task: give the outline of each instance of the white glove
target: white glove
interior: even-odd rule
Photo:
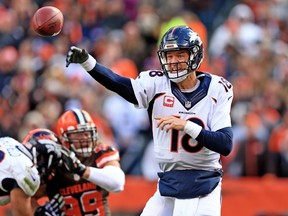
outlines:
[[[34,216],[64,216],[64,212],[61,212],[61,209],[64,205],[65,204],[63,196],[59,195],[61,194],[56,194],[49,202],[45,203],[45,205],[38,207],[35,213],[34,212]]]

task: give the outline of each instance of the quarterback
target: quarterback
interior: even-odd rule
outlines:
[[[155,155],[161,171],[158,173],[159,179],[157,190],[147,203],[141,215],[146,216],[201,215],[221,216],[221,184],[223,175],[220,156],[227,156],[232,150],[232,134],[230,113],[233,96],[233,87],[225,78],[198,70],[203,59],[203,44],[197,33],[187,26],[176,26],[169,29],[162,38],[158,53],[162,71],[152,70],[141,72],[137,79],[131,79],[120,76],[98,62],[85,50],[72,46],[67,55],[67,66],[71,63],[80,63],[85,70],[97,81],[107,88],[115,92],[139,108],[147,109],[152,127]]]

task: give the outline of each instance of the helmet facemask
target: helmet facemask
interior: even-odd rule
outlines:
[[[67,110],[64,114],[62,114],[58,121],[57,126],[57,133],[61,140],[63,145],[67,148],[73,151],[81,161],[81,158],[86,158],[91,156],[97,144],[98,140],[98,135],[97,128],[92,118],[88,112],[84,110],[78,109]]]
[[[159,57],[163,70],[164,74],[172,81],[176,83],[178,83],[186,79],[186,77],[196,69],[197,66],[194,62],[193,64],[194,54],[190,53],[189,56],[189,60],[187,61],[171,63],[167,63],[167,56],[166,58],[167,51],[165,52],[159,52]]]
[[[65,131],[62,136],[65,141],[69,143],[70,149],[75,152],[76,155],[80,157],[89,157],[91,156],[93,151],[97,144],[98,136],[97,130],[96,127],[88,125],[78,125],[78,128],[76,129]]]

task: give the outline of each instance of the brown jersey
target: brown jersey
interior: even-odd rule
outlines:
[[[56,193],[60,193],[64,197],[65,205],[64,209],[65,215],[74,216],[88,215],[99,216],[107,216],[111,215],[107,200],[109,192],[99,186],[92,183],[84,179],[76,181],[71,174],[63,173],[59,171],[51,180],[47,185],[47,194],[50,200]],[[87,158],[83,163],[87,166],[102,168],[110,161],[116,160],[120,160],[118,151],[116,149],[106,145],[102,144],[96,147],[91,157]]]

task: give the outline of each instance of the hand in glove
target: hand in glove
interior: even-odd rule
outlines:
[[[69,49],[66,59],[66,67],[68,67],[70,63],[78,63],[82,64],[83,63],[87,60],[88,60],[89,56],[88,52],[84,49],[81,49],[77,47],[73,46]]]
[[[71,63],[78,63],[87,71],[91,71],[95,66],[97,62],[96,61],[85,49],[77,48],[79,47],[71,46],[69,50],[66,59],[66,66],[67,68],[70,64]]]
[[[35,210],[34,216],[64,216],[64,212],[61,212],[61,209],[64,205],[65,204],[63,196],[59,195],[61,194],[56,194],[51,200],[44,205],[37,208],[36,212]]]
[[[62,163],[63,163],[62,166],[65,170],[73,174],[77,174],[78,176],[82,177],[86,169],[86,166],[80,162],[80,160],[76,157],[75,153],[69,150],[63,146],[62,147],[61,151]]]

